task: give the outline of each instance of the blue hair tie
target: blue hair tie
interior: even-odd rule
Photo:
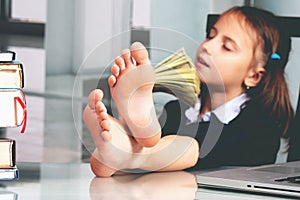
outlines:
[[[280,60],[281,59],[280,55],[276,53],[272,53],[271,55],[271,59],[276,60]]]

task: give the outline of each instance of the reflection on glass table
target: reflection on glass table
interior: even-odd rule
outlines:
[[[184,171],[138,174],[129,174],[121,173],[109,178],[99,178],[94,176],[88,163],[18,163],[18,167],[20,171],[20,179],[16,181],[0,181],[0,200],[3,193],[9,195],[10,199],[28,199],[33,200],[46,199],[81,200],[85,199],[96,200],[101,199],[105,200],[118,199],[125,199],[159,200],[174,199],[183,200],[203,199],[207,200],[234,199],[254,199],[275,199],[278,197],[270,196],[263,196],[256,194],[243,193],[235,192],[205,189],[197,187],[196,181],[194,173]]]
[[[182,171],[176,172],[152,173],[147,174],[133,175],[126,175],[126,174],[114,176],[109,178],[95,178],[91,181],[90,188],[90,194],[91,200],[101,199],[105,200],[116,199],[140,199],[163,200],[167,199],[178,200],[191,200],[195,199],[195,194],[197,187],[195,180],[195,176],[191,173],[186,172]]]

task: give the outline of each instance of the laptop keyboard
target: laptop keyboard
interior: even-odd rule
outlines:
[[[274,181],[279,182],[286,182],[300,184],[300,176],[295,176],[293,177],[289,177],[281,179],[277,179]]]

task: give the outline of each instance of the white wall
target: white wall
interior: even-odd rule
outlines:
[[[73,58],[73,72],[76,73],[80,66],[85,71],[96,70],[102,67],[107,67],[120,52],[123,49],[129,47],[130,36],[129,32],[130,26],[130,0],[125,0],[121,1],[117,0],[91,0],[87,1],[81,0],[76,0],[77,4],[75,6],[74,39]]]
[[[73,54],[72,55],[73,43],[73,34],[74,30],[73,28],[74,20],[73,22],[74,4],[75,0],[48,0],[47,3],[47,22],[45,34],[46,63],[46,74],[49,75],[58,74],[71,73],[71,69]]]
[[[213,0],[209,1],[211,2],[211,10],[213,13],[217,13],[219,14],[234,6],[240,6],[244,5],[244,0],[230,0],[222,1],[222,2],[219,0]]]
[[[85,68],[89,70],[95,70],[105,66],[113,59],[116,53],[121,51],[124,47],[129,45],[129,36],[128,32],[130,25],[130,0],[87,0],[53,0],[48,1],[46,35],[45,39],[46,53],[46,61],[47,75],[66,74],[76,73],[85,60]]]
[[[151,47],[156,48],[151,50],[152,60],[155,63],[160,61],[168,55],[182,47],[186,49],[188,54],[193,58],[197,47],[201,41],[205,38],[205,31],[206,17],[209,12],[209,1],[203,0],[192,0],[188,1],[182,0],[151,0],[151,25],[152,27],[150,37],[150,41]]]
[[[151,25],[151,0],[133,0],[132,3],[132,12],[131,17],[132,15],[131,23],[132,27],[143,27],[141,28],[150,27]]]

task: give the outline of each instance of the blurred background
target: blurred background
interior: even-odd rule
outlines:
[[[106,93],[106,100],[109,101],[109,95],[107,90],[106,81],[108,70],[113,60],[124,48],[128,48],[133,41],[141,41],[148,47],[152,62],[156,63],[183,46],[193,59],[197,46],[205,39],[207,14],[219,14],[231,7],[237,5],[244,5],[257,6],[271,11],[280,16],[300,17],[300,1],[296,0],[275,1],[271,0],[229,0],[225,1],[213,0],[106,0],[0,0],[0,50],[11,50],[16,52],[16,59],[24,64],[25,82],[25,92],[27,100],[28,122],[25,134],[20,134],[20,128],[9,128],[1,130],[2,137],[8,137],[17,140],[17,162],[88,162],[89,154],[93,148],[93,144],[82,122],[81,117],[88,93],[99,85]],[[286,70],[286,74],[290,90],[293,105],[296,106],[299,89],[299,58],[300,42],[298,38],[293,38],[293,48],[290,61]],[[161,107],[166,99],[157,97],[157,104]],[[282,157],[280,161],[284,161],[286,157]]]

